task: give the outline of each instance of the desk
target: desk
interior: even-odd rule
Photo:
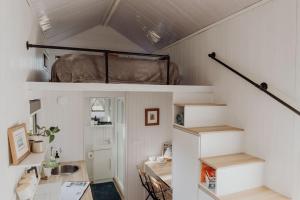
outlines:
[[[148,161],[144,163],[145,168],[145,172],[148,173],[148,174],[160,179],[163,182],[169,187],[172,188],[172,161],[167,161],[164,163],[154,162]]]

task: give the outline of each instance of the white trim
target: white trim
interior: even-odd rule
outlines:
[[[116,84],[94,83],[66,83],[44,82],[26,82],[28,91],[86,91],[95,92],[99,91],[104,92],[104,91],[113,92],[166,92],[195,92],[212,93],[214,88],[213,86],[209,86],[185,85],[161,85],[139,84]]]
[[[239,16],[240,15],[249,11],[265,5],[266,4],[274,0],[262,0],[258,2],[245,8],[240,11],[225,18],[212,24],[205,27],[179,40],[157,51],[162,51],[167,49],[190,38],[200,34],[206,31],[215,27],[216,26],[232,19]]]

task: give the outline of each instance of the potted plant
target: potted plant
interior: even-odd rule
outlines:
[[[43,168],[44,176],[48,178],[51,176],[52,169],[56,168],[58,167],[58,163],[54,160],[56,159],[50,158],[50,160],[48,161],[44,161],[43,166]]]
[[[40,153],[44,152],[45,148],[44,141],[45,143],[45,138],[48,137],[49,139],[49,143],[51,143],[53,142],[55,138],[55,134],[59,132],[61,130],[57,127],[51,127],[47,129],[45,126],[41,127],[37,125],[36,126],[36,133],[29,132],[29,139],[31,142],[31,151],[34,153]]]

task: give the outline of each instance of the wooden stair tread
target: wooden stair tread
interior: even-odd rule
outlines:
[[[178,106],[226,106],[226,104],[209,103],[176,103],[173,105]]]
[[[226,125],[216,126],[200,127],[186,128],[182,126],[175,124],[174,123],[174,128],[178,129],[182,131],[190,133],[196,135],[206,134],[214,132],[237,131],[243,131],[243,129],[238,128]]]
[[[233,194],[228,195],[221,197],[220,196],[220,200],[288,200],[290,199],[280,194],[273,191],[266,187],[260,187],[254,189],[248,190]]]
[[[244,153],[237,153],[239,154],[235,154],[220,156],[210,157],[206,158],[202,158],[201,161],[206,164],[215,169],[233,166],[246,164],[253,163],[264,162],[264,160]]]

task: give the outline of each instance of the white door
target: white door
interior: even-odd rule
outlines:
[[[94,151],[93,173],[94,178],[94,180],[111,179],[113,178],[112,161],[112,149],[102,149],[104,150],[100,150]]]
[[[119,182],[121,188],[123,191],[124,184],[125,164],[125,99],[122,97],[118,97],[116,102],[116,112],[117,110],[116,117],[116,126],[117,145],[117,178]]]

